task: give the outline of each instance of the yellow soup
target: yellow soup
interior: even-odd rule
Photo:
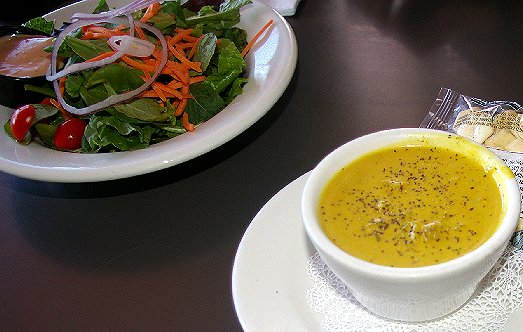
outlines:
[[[436,264],[451,260],[473,250],[486,241],[499,225],[503,213],[500,188],[491,173],[495,170],[489,169],[471,158],[444,148],[436,148],[425,146],[407,145],[402,147],[386,148],[363,156],[344,167],[331,179],[324,189],[320,198],[319,215],[321,226],[329,238],[338,246],[355,257],[377,264],[398,267],[416,267]]]

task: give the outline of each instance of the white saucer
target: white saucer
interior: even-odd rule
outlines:
[[[301,194],[310,173],[306,173],[286,186],[265,204],[249,225],[239,245],[235,259],[232,276],[232,289],[235,308],[240,322],[245,331],[321,331],[322,315],[314,311],[307,302],[306,296],[313,283],[307,274],[307,264],[310,257],[316,252],[309,240],[302,225],[300,210]],[[523,309],[512,314],[503,332],[519,332],[523,323]]]

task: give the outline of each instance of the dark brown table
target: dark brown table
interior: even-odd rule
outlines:
[[[503,99],[523,102],[523,59],[522,3],[515,1],[430,1],[302,0],[298,12],[288,19],[297,37],[299,52],[296,72],[286,91],[274,107],[252,127],[228,143],[198,158],[168,169],[126,179],[84,184],[66,184],[32,181],[0,173],[0,331],[64,330],[241,331],[231,295],[231,272],[237,247],[245,230],[260,208],[280,189],[312,168],[328,152],[352,138],[387,128],[419,126],[441,87],[449,87],[468,95],[490,100]],[[63,1],[13,2],[21,11],[1,11],[0,22],[18,22],[60,7]]]

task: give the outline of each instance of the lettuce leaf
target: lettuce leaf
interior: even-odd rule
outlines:
[[[82,148],[87,152],[97,152],[101,150],[110,151],[126,151],[139,149],[149,147],[154,128],[150,126],[141,126],[131,123],[123,121],[107,112],[100,112],[91,116],[90,120],[85,130],[82,144]]]
[[[106,111],[99,112],[91,116],[89,123],[85,131],[82,146],[85,152],[96,152],[129,151],[145,148],[152,144],[157,143],[187,132],[176,120],[174,123],[156,123],[138,120],[127,116],[111,108]]]
[[[253,2],[250,0],[230,0],[223,3],[217,12],[212,6],[205,6],[201,8],[199,12],[194,15],[186,17],[185,20],[186,24],[191,27],[198,26],[202,27],[204,32],[214,32],[220,36],[219,30],[220,32],[227,28],[230,28],[240,22],[240,8]]]
[[[244,72],[246,65],[245,61],[233,42],[227,39],[222,39],[221,43],[217,47],[217,54],[215,66],[210,73],[204,83],[211,85],[216,92],[221,93],[231,84]]]
[[[42,17],[35,17],[26,22],[22,24],[22,26],[40,31],[48,35],[53,35],[54,33],[54,21],[49,21]]]

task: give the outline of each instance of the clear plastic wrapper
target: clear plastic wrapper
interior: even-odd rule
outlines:
[[[448,88],[442,88],[432,106],[428,114],[419,127],[437,129],[455,133],[473,140],[487,147],[504,160],[507,165],[514,173],[518,181],[523,201],[523,108],[519,103],[512,101],[487,101],[479,98],[467,96]],[[523,249],[523,210],[520,215],[519,225],[512,240],[512,244]]]

